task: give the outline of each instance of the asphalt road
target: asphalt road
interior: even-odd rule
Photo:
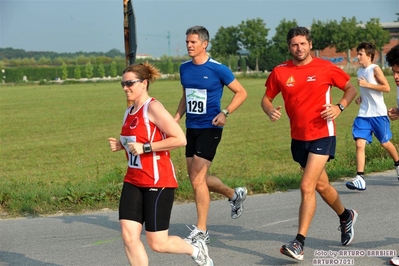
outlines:
[[[300,262],[289,258],[279,253],[281,245],[293,239],[297,231],[297,217],[300,194],[297,189],[288,192],[248,196],[244,204],[245,208],[243,215],[237,220],[230,219],[230,207],[227,200],[212,201],[209,217],[209,230],[212,242],[208,246],[215,265],[364,265],[388,265],[391,254],[399,252],[399,182],[395,176],[395,171],[367,175],[367,191],[349,191],[342,181],[334,183],[346,208],[355,208],[360,213],[355,228],[355,238],[349,246],[341,246],[340,241],[339,221],[334,212],[318,197],[318,207],[306,241],[304,261]],[[8,219],[0,220],[0,265],[27,265],[31,266],[80,265],[128,265],[121,239],[117,211],[103,211],[98,213],[31,218]],[[189,232],[186,226],[195,223],[195,204],[175,204],[172,215],[170,233],[184,238]],[[151,265],[196,265],[188,255],[159,254],[147,249]]]

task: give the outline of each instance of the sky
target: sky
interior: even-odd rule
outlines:
[[[343,17],[350,18],[355,16],[358,22],[366,22],[373,18],[379,18],[381,22],[391,22],[398,19],[399,7],[399,0],[239,0],[133,0],[133,5],[136,21],[138,43],[137,54],[149,54],[155,57],[159,57],[163,55],[178,56],[186,54],[185,43],[185,32],[187,28],[196,25],[201,25],[206,27],[210,33],[211,39],[220,27],[238,26],[241,22],[251,19],[261,18],[269,30],[268,40],[272,38],[276,28],[283,19],[290,21],[295,19],[300,26],[310,26],[314,20],[325,22],[333,20],[341,21]],[[72,52],[106,52],[112,49],[117,49],[124,53],[123,20],[123,0],[0,0],[0,49],[9,47],[31,51]]]

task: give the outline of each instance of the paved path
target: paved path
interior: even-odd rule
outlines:
[[[391,254],[387,257],[381,256],[373,257],[368,255],[375,251],[382,252],[399,252],[399,183],[393,170],[382,173],[367,176],[367,190],[362,192],[347,190],[343,182],[334,183],[346,207],[357,209],[359,216],[355,228],[355,238],[351,245],[343,247],[340,243],[339,223],[336,216],[319,197],[316,214],[306,241],[304,262],[298,262],[279,253],[279,249],[282,244],[293,239],[297,231],[297,217],[300,195],[298,190],[280,193],[249,196],[245,202],[245,210],[243,216],[235,220],[230,219],[230,208],[227,200],[212,201],[210,210],[209,229],[211,237],[210,254],[216,265],[226,266],[235,265],[245,266],[250,265],[318,265],[317,262],[328,262],[333,265],[388,265]],[[0,220],[0,266],[13,265],[45,266],[66,265],[76,266],[107,265],[128,265],[123,248],[116,211],[92,213],[93,214]],[[190,225],[195,222],[195,204],[176,204],[173,209],[170,233],[184,237],[189,233],[186,224]],[[158,254],[148,250],[151,265],[157,266],[180,265],[195,265],[190,257],[183,255]],[[349,251],[359,256],[338,257],[346,260],[341,262],[321,259],[331,259],[330,254]]]

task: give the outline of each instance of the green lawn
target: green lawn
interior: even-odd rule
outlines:
[[[109,208],[116,208],[122,180],[126,165],[124,152],[112,153],[109,149],[107,137],[118,137],[126,104],[125,96],[118,82],[111,83],[92,83],[61,85],[21,85],[0,87],[0,130],[1,148],[0,173],[0,217],[20,215],[37,215],[66,211],[77,212],[90,209]],[[229,117],[218,152],[210,171],[231,186],[246,185],[251,193],[265,193],[298,187],[300,174],[299,166],[291,160],[289,126],[286,115],[276,123],[271,122],[261,109],[260,103],[264,90],[264,78],[241,78],[240,81],[248,91],[248,99],[238,110]],[[359,107],[353,103],[342,114],[337,120],[337,158],[327,165],[331,180],[345,176],[352,176],[355,172],[355,145],[351,135],[351,126]],[[159,99],[174,116],[181,95],[181,86],[179,81],[161,80],[150,86],[150,95]],[[180,186],[177,192],[177,201],[192,200],[191,186],[187,178],[184,154],[184,148],[172,151],[172,157],[178,177]],[[377,142],[367,148],[367,172],[392,169],[392,162],[385,151],[380,148]],[[389,107],[396,105],[396,90],[384,96]],[[393,143],[399,144],[399,125],[397,121],[391,125],[394,135]],[[222,105],[226,107],[233,94],[226,88]],[[340,90],[334,88],[333,98],[337,103],[342,94]],[[388,77],[391,84],[391,88],[395,88],[392,77]],[[282,103],[280,95],[275,101]],[[184,128],[184,120],[180,124]]]

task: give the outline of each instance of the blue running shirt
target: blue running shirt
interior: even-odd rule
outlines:
[[[223,93],[223,87],[231,83],[235,78],[233,74],[229,68],[209,57],[208,61],[201,65],[195,65],[191,60],[183,63],[180,67],[180,80],[186,94],[186,128],[193,128],[197,129],[208,128],[222,128],[217,126],[212,126],[212,119],[221,112],[220,104]]]

